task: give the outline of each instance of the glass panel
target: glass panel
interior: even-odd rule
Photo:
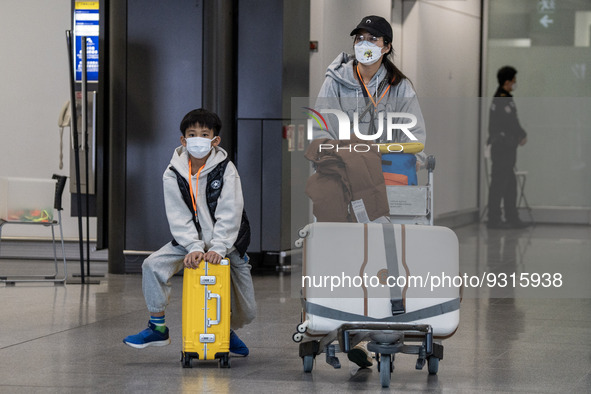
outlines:
[[[498,87],[497,72],[502,66],[511,65],[518,71],[516,78],[519,87],[512,92],[520,123],[528,134],[527,144],[518,148],[517,168],[528,172],[525,192],[530,205],[550,207],[591,207],[591,178],[587,153],[591,145],[590,115],[591,101],[591,83],[589,74],[591,63],[591,2],[587,0],[495,0],[488,2],[488,37],[486,59],[485,96],[490,99]],[[483,122],[484,141],[488,135],[488,122]],[[488,115],[487,109],[483,114]]]

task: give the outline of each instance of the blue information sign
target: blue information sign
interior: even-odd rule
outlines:
[[[86,58],[87,82],[98,82],[99,54],[99,5],[98,1],[75,1],[74,20],[75,52],[74,56],[75,66],[75,78],[78,83],[82,80],[82,45],[81,38],[86,36],[87,60]]]

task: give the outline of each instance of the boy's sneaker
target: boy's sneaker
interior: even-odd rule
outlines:
[[[230,352],[239,355],[244,356],[248,356],[249,352],[248,348],[241,339],[237,336],[233,330],[230,330],[230,344],[229,348]]]
[[[148,326],[149,327],[137,334],[126,337],[123,341],[126,345],[136,348],[141,349],[150,346],[165,346],[170,344],[169,331],[168,327],[165,328],[165,332],[161,333],[160,331],[156,330],[156,326],[152,323],[148,321]]]
[[[361,368],[366,368],[372,366],[373,364],[370,356],[366,349],[359,345],[357,345],[347,353],[349,360],[356,364]]]

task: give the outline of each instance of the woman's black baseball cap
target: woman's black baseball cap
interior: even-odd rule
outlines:
[[[361,30],[366,30],[371,34],[377,37],[384,37],[388,42],[392,42],[392,29],[390,24],[385,18],[378,16],[373,15],[364,17],[354,30],[349,34],[352,36],[356,34]]]

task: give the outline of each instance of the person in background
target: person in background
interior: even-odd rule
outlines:
[[[498,87],[489,110],[489,136],[487,144],[491,145],[491,158],[492,164],[488,203],[488,217],[487,228],[494,229],[525,228],[529,225],[520,220],[516,206],[517,194],[517,182],[514,170],[517,154],[517,146],[523,146],[527,141],[527,136],[525,131],[521,126],[518,119],[516,106],[511,92],[515,90],[517,85],[516,78],[517,70],[510,66],[504,66],[497,71]],[[502,219],[501,201],[504,209],[504,220]]]

